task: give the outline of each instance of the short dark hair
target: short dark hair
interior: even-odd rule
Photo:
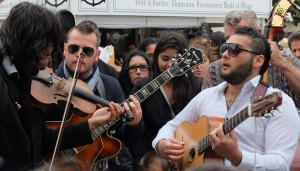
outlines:
[[[72,28],[71,28],[67,34],[66,39],[68,42],[70,34],[73,30],[77,29],[80,33],[87,34],[95,33],[95,34],[97,38],[97,43],[96,47],[98,48],[100,44],[101,38],[101,34],[98,27],[97,26],[95,22],[86,20],[84,21],[83,21],[77,25],[76,25]]]
[[[265,59],[262,67],[259,74],[262,75],[263,75],[266,70],[267,70],[271,56],[271,50],[269,42],[258,32],[252,28],[246,27],[241,27],[236,30],[234,34],[243,35],[245,35],[251,38],[251,42],[252,41],[250,46],[251,46],[253,52],[263,55]]]
[[[288,45],[291,50],[291,43],[296,40],[300,40],[300,31],[299,31],[292,33],[288,38]]]
[[[139,43],[138,50],[144,51],[142,52],[146,52],[147,49],[149,45],[153,44],[157,44],[157,39],[153,37],[149,37],[145,38],[140,44]]]

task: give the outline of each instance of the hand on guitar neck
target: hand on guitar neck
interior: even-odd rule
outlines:
[[[234,166],[238,166],[242,160],[242,153],[238,146],[237,142],[238,140],[237,136],[234,130],[231,130],[226,136],[224,133],[223,127],[223,123],[220,123],[218,127],[213,130],[209,135],[211,142],[212,149],[219,155],[229,160]]]
[[[131,101],[127,103],[123,103],[123,107],[119,104],[113,102],[109,103],[109,105],[110,106],[101,108],[95,111],[90,119],[88,119],[89,124],[89,128],[91,131],[98,127],[114,120],[119,116],[124,113],[128,113],[132,114],[134,118],[132,121],[126,123],[129,125],[133,126],[139,124],[140,121],[142,116],[142,112],[141,109],[140,104],[136,98],[133,97],[135,96],[130,96],[130,98],[129,98]]]
[[[93,130],[97,127],[102,125],[108,122],[112,121],[121,114],[125,112],[124,111],[121,106],[122,105],[116,104],[118,103],[111,102],[108,107],[103,107],[99,109],[94,112],[92,117],[89,120],[88,118],[89,128],[91,131]]]

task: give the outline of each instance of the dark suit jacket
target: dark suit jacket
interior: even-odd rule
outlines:
[[[4,165],[0,169],[2,171],[8,171],[27,170],[32,169],[33,165],[38,165],[41,161],[43,153],[53,151],[56,141],[58,133],[58,130],[47,129],[44,124],[44,114],[42,110],[33,106],[32,103],[30,94],[31,80],[29,79],[23,82],[16,78],[14,74],[8,76],[1,63],[0,68],[0,95],[2,99],[0,105],[0,135],[1,139],[0,148],[0,155],[4,160]],[[71,128],[68,126],[65,127],[65,132],[60,145],[61,149],[71,148],[93,142],[92,141],[87,122],[79,125],[75,125]],[[17,107],[16,103],[21,105],[21,109]]]

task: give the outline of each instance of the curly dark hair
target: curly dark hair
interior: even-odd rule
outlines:
[[[262,75],[264,74],[268,67],[271,56],[271,48],[269,42],[258,32],[252,28],[246,27],[241,27],[236,30],[234,34],[243,35],[249,36],[252,42],[251,41],[251,45],[252,51],[256,53],[256,54],[260,54],[264,56],[265,59],[259,74]]]
[[[36,74],[39,69],[39,58],[38,54],[45,53],[48,48],[53,48],[53,54],[57,50],[61,40],[61,29],[60,24],[55,14],[50,11],[44,7],[27,2],[22,2],[13,7],[10,12],[6,20],[4,21],[0,30],[0,37],[4,47],[3,52],[7,54],[18,70],[20,75],[25,74]],[[2,62],[3,57],[0,59]]]

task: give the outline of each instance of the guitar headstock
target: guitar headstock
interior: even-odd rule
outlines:
[[[201,50],[197,49],[198,48],[191,47],[191,48],[176,60],[169,69],[168,69],[173,76],[178,76],[182,75],[189,70],[192,69],[193,66],[198,65],[202,63],[203,63],[202,53]]]
[[[251,108],[252,113],[251,116],[253,116],[258,117],[263,116],[267,113],[268,113],[272,110],[278,106],[282,104],[282,93],[280,92],[272,92],[274,93],[270,94],[267,95],[257,99],[252,103]]]

